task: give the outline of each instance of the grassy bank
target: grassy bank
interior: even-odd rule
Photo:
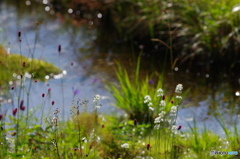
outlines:
[[[13,81],[19,77],[17,76],[28,76],[28,78],[32,78],[38,80],[44,81],[46,80],[45,76],[48,75],[53,77],[54,75],[62,73],[61,72],[61,70],[53,65],[49,63],[45,62],[41,60],[33,59],[22,56],[18,54],[11,54],[6,51],[1,45],[0,47],[0,70],[1,68],[0,79],[1,77],[0,85],[4,85],[5,84],[10,82],[8,81]]]
[[[72,101],[70,112],[64,112],[71,115],[67,120],[62,120],[61,114],[64,108],[60,108],[52,99],[53,92],[49,88],[47,94],[41,96],[43,104],[39,103],[38,110],[34,109],[27,110],[27,104],[29,102],[19,98],[24,91],[24,87],[19,87],[20,91],[15,93],[12,99],[18,98],[19,102],[14,104],[12,108],[8,112],[0,111],[0,143],[0,158],[56,158],[61,159],[80,158],[117,159],[150,158],[157,159],[161,158],[172,159],[180,158],[185,159],[201,158],[206,159],[213,158],[231,158],[238,157],[239,149],[239,135],[237,122],[231,131],[223,119],[219,116],[215,118],[221,126],[226,135],[220,136],[208,130],[206,125],[203,130],[199,130],[196,120],[189,124],[189,129],[177,124],[178,113],[182,106],[181,102],[183,97],[187,93],[182,84],[178,84],[174,89],[165,89],[169,87],[164,84],[164,78],[161,77],[156,84],[151,80],[152,76],[145,76],[147,77],[139,80],[140,68],[140,57],[135,69],[135,74],[130,73],[119,64],[115,71],[118,78],[118,83],[106,83],[106,87],[108,87],[115,99],[115,106],[123,110],[126,114],[120,116],[114,115],[106,115],[98,112],[105,105],[101,105],[101,95],[95,94],[92,99],[83,99],[80,97]],[[231,155],[222,155],[216,154],[212,156],[209,154],[213,149],[215,154],[219,151],[231,152]],[[35,116],[35,111],[42,112],[37,115],[42,117],[40,118]],[[88,113],[84,110],[93,110]],[[25,80],[21,80],[24,86]],[[2,108],[5,103],[1,103]],[[12,91],[10,87],[8,91]]]
[[[119,117],[108,115],[103,115],[98,112],[101,107],[101,95],[94,95],[92,99],[79,99],[72,104],[72,109],[68,113],[72,114],[67,121],[62,121],[60,115],[61,110],[52,102],[48,107],[53,111],[41,120],[33,116],[34,112],[30,112],[28,116],[24,109],[25,101],[21,101],[18,109],[13,109],[11,113],[7,114],[0,113],[0,124],[1,128],[0,135],[1,146],[0,153],[0,158],[67,158],[88,158],[109,159],[152,158],[156,159],[163,158],[172,159],[179,158],[183,159],[192,158],[201,158],[205,159],[214,158],[232,158],[239,153],[239,134],[236,126],[234,131],[229,131],[222,120],[218,119],[226,134],[222,137],[209,131],[205,128],[203,131],[199,131],[195,120],[189,131],[180,125],[177,125],[176,121],[178,109],[182,107],[175,102],[168,103],[168,97],[164,97],[164,90],[160,89],[157,92],[158,97],[163,105],[150,105],[152,96],[146,96],[142,99],[143,103],[147,104],[149,109],[146,113],[151,112],[156,113],[158,110],[159,114],[150,122],[145,124],[140,122],[136,119],[131,120],[131,114],[127,114]],[[235,155],[221,155],[217,154],[212,156],[210,154],[211,150],[231,152],[232,150]],[[180,84],[176,88],[176,94],[180,95],[182,88]],[[93,112],[87,112],[81,111],[87,107],[92,107]],[[50,95],[42,100],[51,100]],[[165,108],[164,102],[168,105]]]

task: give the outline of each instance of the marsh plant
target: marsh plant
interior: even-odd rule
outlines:
[[[181,128],[183,126],[179,125],[180,126],[176,125],[177,115],[179,107],[180,101],[181,103],[182,97],[179,95],[181,94],[183,89],[183,85],[179,83],[176,87],[175,91],[176,95],[174,99],[176,100],[170,100],[170,104],[167,104],[166,101],[163,89],[159,88],[157,91],[157,97],[161,99],[157,106],[153,107],[152,98],[148,95],[147,94],[144,98],[144,102],[148,105],[150,113],[155,111],[158,115],[154,120],[154,129],[152,133],[153,133],[155,137],[154,150],[152,155],[156,157],[159,156],[163,157],[166,156],[176,157],[177,153],[177,149],[176,151],[174,140],[175,142],[175,136]],[[147,145],[147,149],[148,149],[152,148],[150,142],[150,136],[149,138],[149,144]]]

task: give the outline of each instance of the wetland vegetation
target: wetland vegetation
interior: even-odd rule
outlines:
[[[0,6],[1,20],[0,25],[1,33],[5,36],[0,36],[0,93],[0,158],[64,158],[131,159],[135,158],[158,159],[180,159],[239,158],[240,148],[239,125],[240,81],[239,74],[240,64],[239,59],[240,27],[240,5],[237,0],[207,1],[168,0],[164,1],[158,0],[121,0],[104,1],[66,0],[28,0],[24,1],[10,0],[2,0]],[[17,17],[17,26],[13,25],[16,20],[12,17]],[[115,111],[110,111],[110,107],[116,107]],[[220,151],[227,154],[219,155]]]

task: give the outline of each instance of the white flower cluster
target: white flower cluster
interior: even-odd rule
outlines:
[[[182,84],[178,84],[176,87],[175,92],[181,94],[183,89],[183,85]]]
[[[174,125],[171,127],[171,131],[175,134],[177,134],[178,127],[175,125]]]
[[[177,110],[177,106],[172,106],[170,112],[170,116],[175,116],[176,116]],[[173,115],[171,115],[171,114],[172,114]]]
[[[176,99],[181,100],[182,100],[182,96],[176,96]]]
[[[100,105],[96,105],[95,108],[98,109],[100,108]]]
[[[120,146],[123,148],[129,148],[129,144],[127,143],[125,143]]]
[[[163,90],[161,88],[157,90],[157,97],[162,97],[164,94]]]
[[[144,98],[144,103],[149,103],[151,101],[151,97],[148,95],[147,94]]]
[[[163,107],[167,105],[166,104],[165,100],[161,100],[159,105]]]
[[[58,116],[54,116],[52,120],[52,122],[54,126],[58,126],[57,122],[58,118]]]
[[[144,98],[144,103],[146,103],[148,105],[149,109],[149,110],[154,111],[154,108],[151,106],[153,105],[151,101],[151,97],[148,95],[147,94]]]
[[[98,94],[94,96],[93,102],[96,103],[101,99],[101,96]]]
[[[159,116],[155,118],[154,123],[155,124],[154,129],[160,129],[160,123],[164,121],[164,117],[166,114],[166,112],[164,111],[160,111],[162,112],[157,115]]]
[[[89,138],[89,142],[93,142],[92,141],[96,142],[100,142],[101,138],[95,134],[97,133],[95,131],[94,128],[90,134]]]

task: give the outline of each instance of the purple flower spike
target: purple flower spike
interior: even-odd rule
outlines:
[[[92,82],[93,84],[99,81],[98,77],[97,79],[96,77]]]
[[[72,87],[74,97],[75,96],[77,95],[81,92],[77,89],[74,89],[74,87]]]
[[[77,89],[75,90],[74,91],[74,96],[78,94],[79,94],[79,90]]]
[[[154,84],[154,82],[151,78],[148,82],[150,84]]]

